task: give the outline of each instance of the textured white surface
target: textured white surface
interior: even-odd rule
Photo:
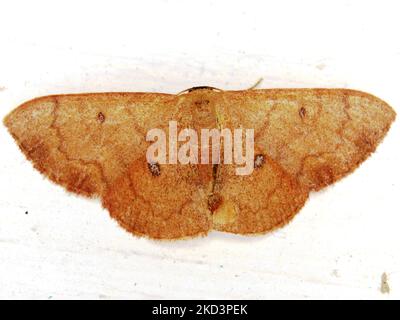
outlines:
[[[97,201],[73,196],[42,177],[25,159],[4,127],[0,127],[0,298],[140,298],[400,298],[400,215],[399,196],[400,126],[397,120],[376,153],[353,174],[331,187],[312,196],[304,208],[287,227],[265,236],[245,237],[213,232],[206,238],[175,242],[157,242],[136,238],[119,228]],[[2,1],[0,13],[0,114],[1,118],[23,101],[41,95],[61,93],[97,91],[153,91],[174,93],[195,85],[208,85],[228,89],[248,88],[261,77],[265,79],[260,87],[348,87],[372,93],[387,101],[400,113],[400,43],[398,34],[400,27],[399,1],[241,1],[163,1],[123,2],[115,1],[39,1]],[[390,294],[380,293],[381,274],[388,273]]]

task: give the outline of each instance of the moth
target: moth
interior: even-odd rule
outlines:
[[[386,134],[395,118],[395,112],[390,106],[375,96],[355,90],[339,89],[262,89],[235,91],[222,91],[207,87],[196,87],[177,95],[160,93],[100,93],[55,95],[37,98],[20,105],[4,119],[4,123],[24,154],[42,174],[71,192],[88,197],[99,197],[104,206],[123,228],[136,235],[159,239],[175,239],[206,235],[211,229],[238,234],[255,234],[264,233],[287,224],[304,205],[311,191],[317,191],[337,181],[351,172],[373,152]],[[234,164],[212,163],[163,164],[148,161],[145,154],[151,143],[145,138],[150,129],[158,128],[167,131],[170,121],[176,121],[180,128],[190,128],[198,132],[202,129],[223,128],[254,128],[254,171],[248,175],[236,175]]]

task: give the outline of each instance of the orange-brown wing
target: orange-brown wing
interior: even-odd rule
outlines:
[[[144,152],[131,165],[127,171],[109,187],[107,192],[103,198],[103,204],[125,229],[135,234],[148,236],[157,239],[173,239],[205,235],[212,228],[212,218],[208,203],[208,199],[212,191],[213,179],[212,164],[156,164],[153,171],[149,169]],[[153,124],[152,128],[162,128],[167,134],[169,121],[175,121],[179,124],[178,131],[184,128],[191,128],[199,132],[203,128],[215,128],[216,120],[213,110],[214,95],[209,96],[206,92],[196,92],[189,95],[176,96],[172,102],[168,104],[168,112],[157,125]],[[170,150],[167,150],[167,158],[170,158]]]
[[[100,196],[104,205],[123,227],[134,233],[155,238],[174,238],[206,233],[210,227],[210,219],[206,201],[212,182],[212,167],[159,165],[160,174],[154,174],[148,164],[146,158],[146,151],[151,142],[146,141],[147,130],[155,128],[167,129],[169,120],[181,121],[182,125],[190,127],[193,116],[191,108],[184,108],[183,97],[163,94],[119,93],[106,93],[104,94],[90,94],[51,96],[36,99],[23,104],[8,115],[4,121],[9,130],[28,159],[32,161],[34,166],[53,181],[76,193],[88,196]]]
[[[102,94],[85,94],[50,96],[34,99],[23,104],[8,115],[3,121],[28,159],[32,161],[35,167],[55,182],[76,193],[88,196],[102,195],[107,184],[112,182],[124,172],[133,160],[145,152],[145,131],[147,126],[155,125],[166,111],[161,107],[173,96],[158,94],[145,94],[106,93]]]
[[[299,184],[297,180],[292,177],[288,174],[276,163],[272,159],[265,157],[261,166],[254,170],[253,174],[247,175],[236,175],[236,169],[234,165],[222,165],[219,169],[219,177],[214,187],[214,196],[218,201],[213,212],[213,228],[217,230],[235,233],[248,234],[253,234],[262,233],[284,225],[301,209],[308,197],[308,191]]]
[[[280,89],[276,90],[255,90],[242,93],[236,92],[228,92],[225,100],[233,104],[220,109],[222,113],[227,114],[226,119],[236,126],[240,124],[246,127],[255,128],[255,146],[279,164],[291,175],[297,177],[301,184],[313,190],[317,190],[336,181],[353,170],[374,151],[379,143],[385,135],[395,118],[395,112],[391,107],[381,100],[369,94],[357,91],[344,89]]]
[[[262,157],[261,166],[248,176],[237,177],[232,169],[222,177],[217,188],[220,192],[221,204],[214,217],[223,216],[232,218],[213,221],[216,229],[243,233],[267,231],[288,221],[301,208],[310,190],[318,190],[336,181],[352,171],[373,152],[388,130],[395,117],[395,113],[392,108],[378,98],[358,91],[337,89],[281,89],[279,90],[261,90],[226,92],[220,102],[217,111],[222,125],[231,129],[241,127],[255,129],[255,154]]]

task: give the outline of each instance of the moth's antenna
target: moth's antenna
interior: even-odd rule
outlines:
[[[246,90],[252,90],[259,86],[263,80],[263,78],[259,78],[256,83]]]

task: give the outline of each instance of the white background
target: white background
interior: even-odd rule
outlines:
[[[0,298],[37,298],[41,299],[82,298],[104,299],[125,298],[236,298],[400,298],[400,269],[399,150],[400,128],[397,120],[375,154],[352,175],[321,192],[312,195],[304,208],[287,227],[265,236],[245,237],[213,232],[208,237],[176,242],[158,242],[134,237],[116,225],[97,200],[89,200],[69,194],[40,175],[24,157],[4,127],[0,127]],[[2,1],[0,12],[0,114],[1,118],[25,100],[42,95],[62,93],[104,91],[152,91],[174,93],[196,85],[207,85],[227,89],[245,89],[263,77],[261,88],[286,87],[342,87],[358,89],[374,94],[385,100],[400,113],[400,36],[399,1],[158,1],[114,1]],[[390,294],[380,293],[381,274],[388,273]]]

